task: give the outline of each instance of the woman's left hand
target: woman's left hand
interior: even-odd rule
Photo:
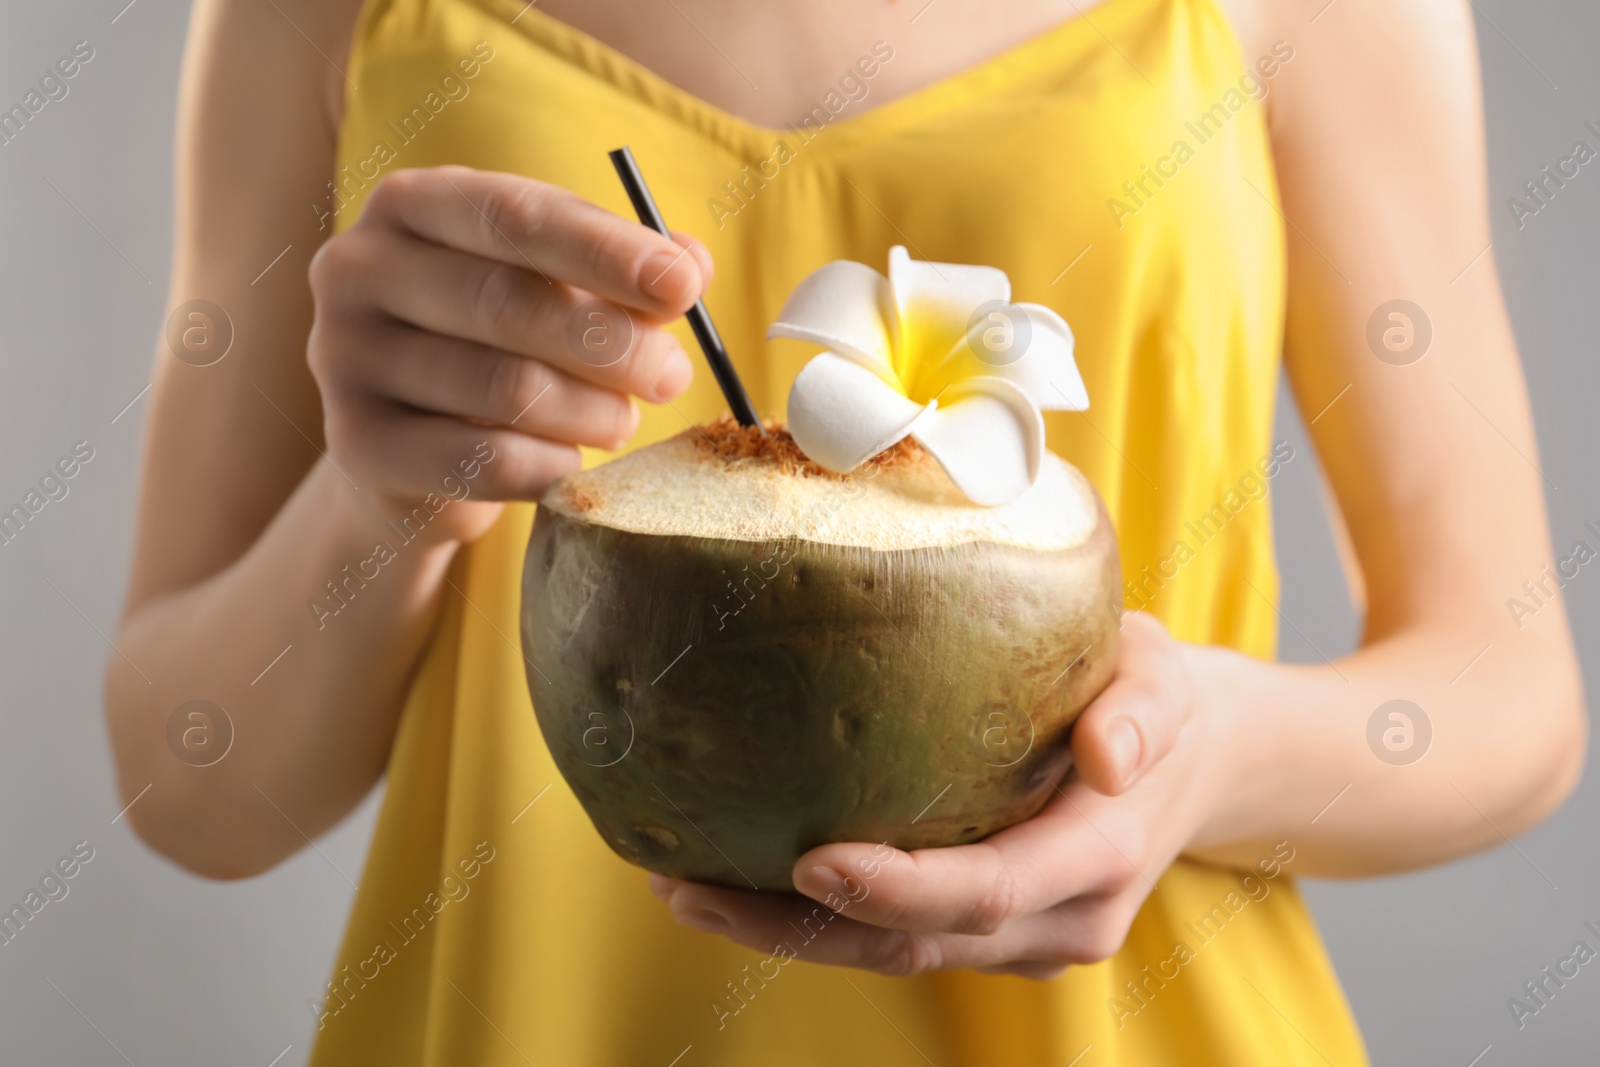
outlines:
[[[934,970],[964,968],[1043,979],[1056,976],[1070,964],[1100,961],[1116,952],[1157,879],[1195,836],[1214,809],[1228,779],[1221,702],[1199,699],[1202,693],[1223,691],[1207,681],[1214,670],[1237,655],[1183,644],[1149,615],[1125,615],[1115,676],[1075,724],[1071,741],[1076,769],[1038,815],[971,845],[903,852],[879,844],[841,843],[817,847],[799,858],[792,874],[796,888],[807,897],[724,888],[652,876],[651,889],[669,905],[677,922],[767,953],[785,944],[802,959],[903,976]],[[817,908],[817,900],[837,914],[808,942],[795,934]]]

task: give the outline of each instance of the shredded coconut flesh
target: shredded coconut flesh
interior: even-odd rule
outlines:
[[[834,475],[809,462],[780,424],[769,423],[766,438],[725,418],[560,480],[546,495],[542,504],[572,518],[629,532],[765,542],[789,538],[887,551],[985,542],[1043,551],[1072,549],[1088,541],[1098,520],[1097,500],[1085,476],[1047,451],[1035,486],[1002,506],[984,507],[972,505],[950,480],[936,460],[911,439],[904,440],[847,475]]]

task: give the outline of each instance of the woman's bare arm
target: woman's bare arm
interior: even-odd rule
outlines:
[[[700,246],[685,258],[678,245],[536,181],[451,168],[391,173],[374,188],[359,222],[336,238],[320,228],[316,211],[332,169],[355,1],[254,4],[201,0],[194,14],[182,85],[172,306],[200,297],[224,307],[237,334],[231,351],[213,366],[193,367],[163,348],[157,354],[130,593],[106,680],[107,718],[129,821],[152,846],[192,870],[215,877],[243,877],[269,868],[350,811],[383,772],[407,685],[434,623],[455,549],[490,526],[505,499],[530,499],[577,462],[576,443],[613,448],[638,425],[631,395],[659,402],[688,386],[689,360],[660,326],[700,295],[711,264]],[[598,295],[640,324],[632,353],[610,368],[591,368],[565,349],[563,325],[572,306]],[[196,698],[221,706],[236,731],[227,757],[206,768],[181,760],[167,740],[173,711]],[[452,486],[462,490],[408,543],[383,524]],[[396,550],[372,581],[344,584],[370,560],[379,541]],[[311,608],[332,583],[354,595],[334,618]],[[529,401],[548,387],[551,397],[530,411]]]
[[[267,853],[292,851],[299,834],[250,783],[254,781],[309,834],[329,824],[314,815],[331,766],[346,810],[380,774],[406,657],[393,653],[387,679],[370,678],[354,712],[368,724],[364,752],[325,743],[297,782],[271,772],[278,736],[264,725],[279,702],[305,708],[310,718],[329,703],[316,693],[337,656],[361,663],[358,626],[308,637],[306,607],[285,592],[311,590],[372,547],[331,469],[312,473],[321,443],[322,410],[303,353],[313,313],[305,266],[324,237],[310,208],[331,171],[344,79],[316,51],[343,63],[357,2],[252,5],[203,0],[194,9],[182,78],[175,180],[175,246],[168,307],[203,298],[225,309],[236,333],[231,351],[217,364],[200,368],[181,361],[162,342],[157,351],[145,444],[134,559],[124,618],[106,680],[106,699],[124,803],[151,786],[126,817],[153,846],[196,871],[225,878],[258,872]],[[234,750],[216,767],[198,770],[177,759],[165,743],[166,714],[196,697],[223,706],[238,731]],[[417,579],[397,576],[372,599],[400,596]],[[299,487],[298,505],[281,515],[271,537],[262,534]],[[253,687],[250,683],[290,643],[298,645]],[[257,276],[286,245],[289,252],[257,281]],[[413,617],[398,628],[418,632],[425,620]]]
[[[1585,754],[1586,715],[1564,607],[1552,596],[1533,618],[1516,618],[1507,606],[1553,562],[1537,440],[1490,246],[1483,117],[1471,9],[1463,0],[1345,0],[1314,25],[1304,24],[1275,101],[1274,138],[1291,254],[1286,369],[1351,536],[1367,611],[1362,649],[1335,665],[1272,668],[1247,693],[1272,709],[1251,774],[1270,788],[1239,792],[1251,801],[1225,813],[1208,836],[1239,842],[1208,853],[1245,860],[1272,834],[1303,840],[1306,873],[1355,875],[1420,866],[1494,844],[1542,819],[1575,785]],[[1368,746],[1366,723],[1381,703],[1410,700],[1426,714],[1433,738],[1425,757],[1406,766],[1385,763]],[[1406,324],[1378,310],[1398,299],[1419,306],[1412,344],[1431,326],[1431,346],[1404,349]],[[1317,810],[1349,786],[1323,817],[1299,830],[1263,812]],[[1380,360],[1367,337],[1374,316],[1400,349]]]

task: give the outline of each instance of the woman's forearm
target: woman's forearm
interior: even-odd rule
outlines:
[[[1297,848],[1299,873],[1325,877],[1356,877],[1422,867],[1500,843],[1544,818],[1571,792],[1582,770],[1588,728],[1580,683],[1567,648],[1565,619],[1549,618],[1542,630],[1465,633],[1465,627],[1422,626],[1397,632],[1329,665],[1266,664],[1219,650],[1196,650],[1201,712],[1221,717],[1234,755],[1215,812],[1187,852],[1216,863],[1249,865],[1273,842],[1288,839]]]
[[[105,680],[107,712],[124,803],[138,798],[126,816],[151,845],[187,868],[215,877],[241,877],[268,869],[347,813],[382,775],[409,680],[433,625],[457,542],[422,536],[403,540],[421,525],[388,524],[326,459],[315,466],[255,544],[236,563],[197,585],[148,601],[125,619]],[[193,720],[177,709],[191,700],[206,700],[226,713]],[[231,723],[232,741],[224,756],[203,767],[218,755]]]

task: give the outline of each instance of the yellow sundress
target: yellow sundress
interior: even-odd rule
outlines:
[[[1048,304],[1072,325],[1091,410],[1047,415],[1049,447],[1081,469],[1103,495],[1119,534],[1128,604],[1156,612],[1179,638],[1274,655],[1277,581],[1265,485],[1293,453],[1270,438],[1285,305],[1285,238],[1261,100],[1294,50],[1245,57],[1215,0],[1108,0],[1004,54],[881,106],[872,82],[911,40],[871,43],[804,123],[778,131],[733,118],[522,0],[368,0],[345,71],[352,82],[333,187],[318,211],[333,228],[349,226],[375,182],[395,169],[453,163],[541,178],[632,218],[606,150],[631,144],[669,223],[704,239],[719,268],[706,301],[759,408],[780,414],[789,383],[813,349],[762,337],[793,285],[824,262],[849,258],[883,269],[890,246],[904,243],[916,259],[996,265],[1010,275],[1016,300]],[[765,956],[675,925],[645,879],[604,844],[552,763],[531,710],[518,638],[521,563],[534,509],[518,504],[454,562],[444,615],[410,693],[389,765],[386,794],[346,935],[317,1015],[313,1064],[677,1067],[823,1065],[978,1067],[1366,1064],[1362,1042],[1286,861],[1271,879],[1179,861],[1161,878],[1116,957],[1045,982],[959,971],[899,979],[793,961],[759,986],[741,981]],[[725,407],[704,367],[686,396],[646,412],[636,445],[671,435]]]

